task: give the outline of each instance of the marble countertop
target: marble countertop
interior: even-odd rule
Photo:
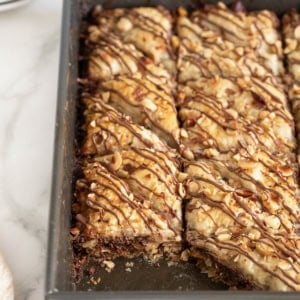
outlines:
[[[29,300],[43,299],[44,289],[48,218],[50,195],[56,101],[57,86],[60,31],[62,0],[34,0],[29,4],[18,9],[0,13],[0,130],[0,249],[10,268],[13,276],[16,299]]]

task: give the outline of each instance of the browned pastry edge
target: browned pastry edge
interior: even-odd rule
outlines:
[[[195,262],[200,269],[207,274],[210,279],[217,282],[221,282],[227,285],[231,289],[251,290],[255,289],[256,290],[260,290],[260,288],[255,286],[247,279],[241,275],[241,273],[236,270],[232,269],[217,261],[214,256],[210,255],[205,249],[191,249],[190,259]]]
[[[142,256],[149,261],[154,262],[163,257],[176,261],[178,261],[182,249],[181,242],[175,243],[156,243],[152,241],[148,238],[142,237],[131,238],[127,237],[110,239],[98,239],[98,243],[93,251],[90,251],[82,247],[82,236],[73,237],[73,246],[76,250],[76,252],[83,256],[90,255],[100,260],[115,259],[113,258],[122,257],[132,258],[135,257]],[[171,252],[168,250],[171,248]]]

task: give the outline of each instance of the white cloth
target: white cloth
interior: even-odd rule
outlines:
[[[14,298],[14,293],[12,276],[10,271],[8,267],[1,254],[0,255],[0,300],[13,300]]]

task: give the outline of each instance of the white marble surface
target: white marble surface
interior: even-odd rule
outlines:
[[[59,47],[62,0],[36,0],[26,6],[12,11],[0,13],[0,204],[0,249],[12,271],[14,282],[16,299],[26,299],[30,300],[43,299],[44,287],[48,216],[53,148],[58,68]]]

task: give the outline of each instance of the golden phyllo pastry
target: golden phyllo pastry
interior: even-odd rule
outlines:
[[[228,8],[223,4],[209,5],[192,13],[190,17],[183,13],[178,20],[177,29],[180,39],[178,63],[178,90],[177,103],[179,107],[179,115],[183,128],[181,136],[183,155],[192,161],[186,164],[185,171],[190,175],[187,184],[188,202],[185,213],[187,228],[186,237],[191,249],[191,255],[199,259],[199,264],[204,263],[213,277],[224,279],[229,285],[276,290],[299,290],[300,279],[298,262],[299,256],[299,238],[296,233],[300,213],[298,202],[297,166],[294,153],[296,146],[293,118],[291,114],[282,77],[283,73],[282,50],[277,19],[273,13],[266,11],[251,13],[242,11],[236,12]],[[289,258],[290,251],[294,251],[294,258]]]
[[[169,72],[173,75],[176,73],[174,52],[171,46],[172,28],[172,18],[170,13],[165,8],[161,7],[154,8],[148,7],[138,7],[140,8],[125,9],[99,10],[94,14],[97,25],[103,33],[115,34],[125,43],[133,44],[140,51],[153,60],[155,64],[163,64]]]
[[[139,71],[145,73],[151,80],[171,84],[169,72],[161,64],[159,65],[155,64],[152,58],[146,56],[136,48],[134,44],[124,44],[120,37],[112,33],[103,32],[100,28],[94,25],[89,27],[89,34],[87,42],[90,52],[88,58],[88,75],[91,80],[100,81],[111,79],[118,75],[130,75]]]
[[[171,146],[175,148],[179,142],[179,128],[177,118],[177,114],[172,93],[169,89],[165,88],[161,85],[152,82],[141,73],[136,73],[131,76],[120,76],[114,79],[103,82],[101,91],[102,97],[108,104],[127,115],[131,116],[133,121],[150,129],[166,141]]]
[[[289,96],[295,120],[297,133],[297,138],[299,142],[300,138],[300,15],[295,10],[289,13],[284,15],[282,20],[283,26],[283,36],[285,44],[284,50],[287,60],[288,72],[288,76],[287,81],[289,89]],[[300,149],[298,146],[298,162],[300,162]]]
[[[168,151],[169,149],[165,142],[151,131],[133,122],[130,117],[120,113],[111,106],[105,104],[101,98],[89,95],[84,95],[82,99],[87,108],[84,113],[85,119],[85,123],[83,128],[85,132],[84,141],[80,152],[85,155],[100,155],[113,152],[122,149],[130,147],[141,148],[139,149],[148,148],[155,149],[161,151]]]
[[[179,254],[181,247],[182,221],[181,208],[184,191],[182,184],[178,179],[180,175],[177,169],[176,159],[170,154],[132,148],[127,150],[118,151],[110,155],[95,157],[92,161],[85,164],[83,168],[84,177],[76,182],[76,196],[78,201],[74,204],[73,209],[79,230],[76,243],[94,256],[109,258],[117,256],[134,256],[142,254],[155,259],[165,252],[171,257]]]
[[[180,7],[176,19],[163,7],[122,8],[106,10],[97,6],[91,15],[93,20],[85,33],[86,81],[80,99],[83,108],[78,119],[82,122],[83,135],[79,153],[81,172],[75,184],[75,198],[72,209],[74,225],[71,231],[76,252],[103,260],[122,256],[131,257],[142,255],[155,260],[163,256],[195,262],[214,279],[223,281],[231,287],[284,291],[300,291],[300,251],[299,222],[300,218],[298,172],[294,117],[298,136],[300,128],[300,18],[296,10],[282,17],[284,48],[279,30],[279,20],[272,11],[247,12],[240,2],[235,2],[230,8],[222,3],[207,5],[190,12]],[[284,71],[284,53],[287,59],[288,75]]]
[[[247,51],[249,49],[255,53],[259,63],[275,75],[282,75],[284,71],[282,60],[282,49],[280,35],[278,31],[279,23],[277,16],[273,12],[266,10],[248,13],[244,11],[235,11],[229,8],[224,4],[219,2],[217,5],[205,5],[204,9],[197,10],[192,13],[190,19],[192,23],[199,25],[199,30],[204,31],[218,39],[216,43],[210,40],[209,42],[211,46],[212,50],[220,50],[225,51],[236,49],[237,54],[241,51],[239,47],[243,48]]]
[[[258,78],[227,78],[215,77],[210,79],[200,79],[196,81],[190,82],[189,86],[182,87],[178,100],[180,104],[179,116],[182,122],[185,133],[181,140],[183,144],[191,149],[195,157],[205,155],[205,149],[214,149],[220,152],[224,152],[233,151],[242,148],[248,148],[255,149],[261,147],[265,147],[272,152],[292,152],[296,146],[294,134],[294,121],[287,107],[287,100],[284,92],[280,89],[276,89],[271,80],[267,80],[263,81]]]
[[[210,161],[204,160],[186,165],[186,170],[188,174],[187,185],[187,194],[189,198],[186,208],[185,214],[187,225],[186,239],[191,246],[190,255],[199,260],[212,277],[220,279],[233,286],[243,288],[270,289],[276,291],[283,291],[300,290],[300,237],[295,233],[296,223],[285,221],[294,215],[299,219],[299,210],[297,201],[292,200],[291,206],[287,206],[286,200],[275,193],[269,201],[264,198],[265,194],[272,191],[266,189],[263,194],[257,194],[248,189],[237,188],[228,177],[218,171]]]
[[[270,72],[269,68],[258,61],[255,50],[247,44],[238,46],[232,42],[225,40],[219,33],[206,27],[202,27],[195,23],[191,19],[186,16],[179,16],[177,23],[177,31],[180,38],[180,42],[178,60],[178,79],[180,83],[184,84],[189,81],[198,79],[200,77],[209,78],[215,76],[227,77],[250,76],[268,76]],[[276,58],[279,64],[279,57]]]

